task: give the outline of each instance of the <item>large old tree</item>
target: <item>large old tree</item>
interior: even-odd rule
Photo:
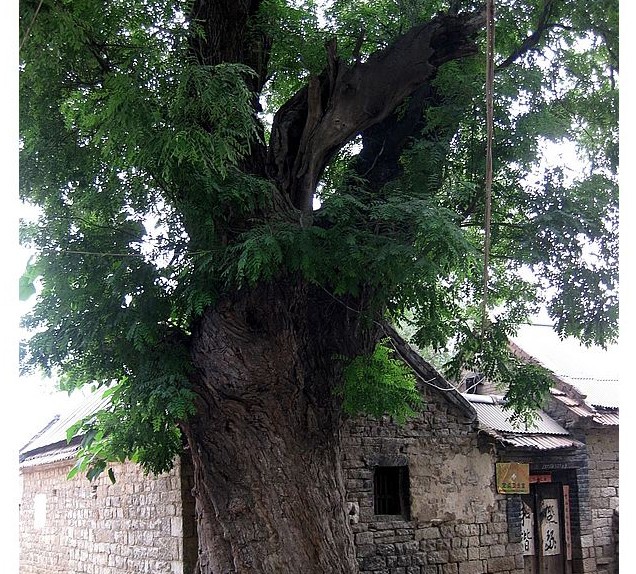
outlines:
[[[359,412],[402,417],[418,407],[409,378],[393,361],[400,356],[390,324],[406,324],[420,348],[440,349],[454,339],[452,368],[476,367],[510,386],[509,396],[521,412],[537,404],[539,383],[504,353],[506,336],[540,304],[545,304],[559,333],[596,344],[613,339],[616,329],[616,290],[618,1],[500,0],[497,10],[494,171],[488,321],[480,328],[485,170],[485,12],[480,2],[397,0],[354,1],[227,0],[21,0],[21,197],[39,210],[22,228],[22,241],[35,251],[22,282],[23,293],[37,290],[36,303],[24,322],[34,333],[23,349],[23,366],[56,373],[68,390],[88,383],[109,389],[112,405],[87,432],[87,454],[77,465],[93,477],[115,458],[128,456],[153,473],[167,469],[185,442],[194,460],[202,573],[349,573],[357,570],[344,502],[338,438],[342,416]],[[563,147],[571,156],[554,155]]]

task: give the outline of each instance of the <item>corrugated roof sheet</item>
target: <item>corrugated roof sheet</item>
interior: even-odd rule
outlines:
[[[63,460],[70,460],[75,456],[79,449],[79,445],[76,444],[71,445],[56,447],[27,455],[20,463],[20,468],[26,468],[59,462]]]
[[[98,392],[90,396],[78,406],[70,411],[54,419],[39,433],[20,450],[20,457],[23,461],[32,452],[60,443],[66,444],[67,440],[66,435],[66,431],[75,423],[81,419],[94,413],[106,407],[110,399],[102,397],[102,392]]]
[[[551,391],[552,395],[559,401],[569,408],[573,413],[580,417],[586,418],[590,418],[594,416],[595,410],[591,406],[586,405],[584,401],[571,398],[562,393],[559,394]]]
[[[619,408],[619,383],[618,379],[612,379],[590,378],[573,376],[557,372],[556,375],[564,381],[574,387],[586,397],[586,403],[595,407],[614,408]]]
[[[594,415],[593,420],[601,425],[612,426],[619,426],[619,415],[618,411],[612,412],[605,411],[601,411]]]
[[[506,443],[514,447],[521,448],[528,448],[538,450],[553,450],[567,448],[577,448],[584,445],[580,442],[565,436],[533,435],[507,435],[501,438]]]
[[[619,408],[596,406],[589,405],[583,398],[578,399],[569,397],[562,391],[553,387],[550,391],[553,397],[565,405],[575,414],[580,417],[594,420],[597,423],[606,426],[615,426],[619,425]]]
[[[568,431],[542,411],[537,411],[538,417],[534,422],[533,426],[526,428],[513,425],[510,420],[512,411],[505,406],[499,397],[478,395],[464,394],[465,398],[470,401],[478,416],[479,422],[485,426],[498,431],[520,434],[541,434],[568,435]]]

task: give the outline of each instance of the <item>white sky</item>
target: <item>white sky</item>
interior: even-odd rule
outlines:
[[[617,379],[619,375],[620,359],[621,350],[618,345],[611,345],[605,350],[599,347],[586,347],[573,337],[560,340],[557,334],[549,327],[547,322],[541,320],[534,324],[522,325],[513,340],[517,344],[526,352],[540,361],[546,367],[558,375],[603,379]]]

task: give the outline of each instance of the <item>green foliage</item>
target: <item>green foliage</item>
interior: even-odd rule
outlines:
[[[373,354],[366,356],[359,356],[350,361],[344,369],[344,383],[338,394],[343,397],[343,410],[350,415],[368,414],[377,417],[385,415],[391,416],[399,423],[404,423],[406,419],[415,415],[422,405],[421,396],[417,388],[414,375],[402,361],[392,357],[392,349],[387,345],[388,339],[376,344]]]
[[[510,418],[511,422],[519,426],[523,425],[528,428],[532,428],[532,422],[536,417],[536,411],[545,404],[552,382],[550,375],[542,366],[517,361],[510,373],[508,381],[502,381],[507,389],[504,399],[507,403],[514,406],[514,410]]]
[[[257,23],[266,29],[272,38],[272,48],[270,62],[270,80],[264,94],[264,99],[267,111],[273,113],[305,83],[311,74],[318,75],[326,65],[326,54],[323,45],[328,36],[321,30],[318,16],[317,3],[312,0],[294,3],[290,3],[283,0],[266,0]]]
[[[189,20],[190,1],[132,0],[55,2],[26,0],[20,5],[20,196],[39,210],[35,220],[21,222],[21,242],[35,252],[20,282],[20,297],[38,297],[22,324],[34,333],[24,348],[22,369],[59,374],[66,389],[87,384],[115,388],[111,407],[97,417],[80,470],[107,469],[106,459],[129,455],[152,471],[166,468],[181,445],[175,424],[191,413],[189,338],[196,320],[220,298],[242,288],[293,274],[337,297],[365,298],[361,321],[407,319],[418,347],[439,351],[454,338],[452,370],[474,367],[510,387],[510,404],[526,415],[539,402],[546,383],[537,372],[525,370],[506,353],[507,336],[540,305],[547,306],[559,333],[602,345],[617,337],[618,2],[611,0],[589,4],[566,0],[552,3],[548,24],[530,49],[518,51],[540,20],[546,3],[541,0],[513,0],[497,4],[493,213],[489,295],[490,324],[484,339],[480,336],[485,162],[484,37],[478,38],[480,54],[442,65],[435,77],[420,125],[401,155],[398,175],[379,190],[354,171],[361,138],[334,152],[316,193],[322,201],[311,222],[286,205],[264,168],[268,118],[327,63],[324,42],[336,37],[340,66],[363,61],[413,26],[458,3],[442,2],[337,0],[326,5],[311,1],[266,0],[250,23],[248,34],[262,35],[269,58],[266,83],[260,94],[251,93],[255,71],[237,61],[203,64],[190,47],[204,30]],[[353,407],[403,417],[417,406],[404,376],[381,345],[371,357],[355,359],[347,372]],[[567,161],[550,157],[556,143],[570,147],[583,164],[569,171]],[[459,8],[473,11],[482,3],[466,0]]]
[[[463,325],[454,341],[453,356],[442,366],[451,380],[461,380],[465,371],[478,373],[504,393],[504,397],[511,410],[511,422],[520,426],[532,426],[532,422],[536,417],[536,411],[542,407],[547,398],[552,382],[551,374],[544,367],[522,360],[511,352],[508,344],[511,336],[515,334],[517,321],[502,320],[487,325],[483,334],[470,324]]]
[[[96,478],[113,461],[125,462],[126,458],[139,463],[146,473],[160,474],[171,468],[176,454],[182,451],[182,435],[173,422],[184,420],[194,414],[191,391],[174,386],[168,381],[153,381],[151,385],[144,381],[124,379],[103,394],[110,399],[106,408],[79,421],[67,430],[67,438],[69,442],[76,436],[82,437],[76,463],[68,474],[69,479],[81,472],[90,480]],[[114,474],[111,467],[108,473],[114,483]]]

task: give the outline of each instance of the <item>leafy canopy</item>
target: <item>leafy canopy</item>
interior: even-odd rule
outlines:
[[[477,36],[478,54],[442,64],[417,107],[417,123],[384,180],[367,175],[379,166],[363,159],[372,139],[366,131],[332,153],[314,195],[321,205],[309,217],[281,206],[286,200],[264,170],[254,168],[269,142],[273,114],[329,64],[324,44],[335,37],[339,61],[349,66],[388,46],[411,27],[445,11],[478,11],[478,2],[367,1],[335,0],[325,5],[311,1],[263,0],[243,31],[246,45],[259,48],[238,59],[203,57],[199,48],[212,33],[193,15],[200,6],[195,0],[25,0],[21,1],[20,190],[22,200],[39,208],[37,219],[23,222],[20,241],[35,251],[20,288],[26,297],[39,285],[36,304],[23,322],[34,333],[25,348],[23,367],[59,373],[66,389],[88,384],[113,388],[112,410],[102,415],[105,432],[91,435],[107,452],[133,454],[150,471],[168,467],[179,442],[175,424],[192,414],[188,342],[194,320],[225,294],[292,273],[338,297],[365,297],[369,321],[409,319],[417,345],[439,349],[455,338],[454,373],[470,366],[508,383],[529,378],[505,353],[506,337],[540,305],[545,304],[561,336],[574,335],[586,343],[604,344],[615,337],[617,318],[617,205],[618,1],[582,3],[571,0],[502,0],[497,3],[494,177],[489,329],[484,340],[479,337],[482,267],[485,153],[484,36]],[[393,368],[381,345],[367,362],[353,362],[348,373],[363,371],[373,387],[372,362]],[[370,389],[353,385],[352,405],[374,412],[386,408],[365,402]],[[575,166],[551,157],[556,146],[568,144],[578,157]],[[397,107],[395,121],[411,117],[415,95]],[[525,394],[512,390],[510,397],[523,411]],[[404,375],[391,371],[395,385]],[[383,148],[380,163],[391,154]]]

